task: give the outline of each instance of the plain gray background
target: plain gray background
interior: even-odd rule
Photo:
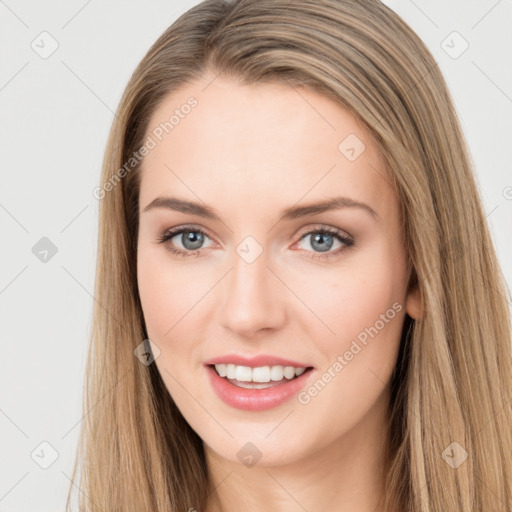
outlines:
[[[0,0],[0,39],[1,163],[0,214],[2,231],[0,288],[1,340],[0,430],[2,443],[0,474],[0,512],[51,511],[63,510],[82,416],[81,405],[86,351],[91,321],[96,251],[98,202],[91,193],[99,183],[101,161],[113,115],[132,70],[159,35],[182,13],[199,2],[174,1],[123,2],[116,0],[30,1]],[[507,282],[512,284],[512,156],[510,150],[512,139],[512,1],[390,0],[386,3],[405,19],[430,48],[449,84],[475,164],[477,177],[489,222]],[[52,243],[45,261],[41,261],[41,247],[47,247]]]

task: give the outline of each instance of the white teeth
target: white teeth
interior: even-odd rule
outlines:
[[[239,381],[248,382],[252,380],[252,369],[249,367],[236,365],[236,374],[235,379]]]
[[[271,381],[281,381],[284,377],[289,380],[299,376],[305,372],[306,368],[302,367],[297,368],[290,366],[285,367],[280,365],[272,366],[254,367],[256,368],[231,364],[216,364],[215,368],[218,374],[222,377],[226,377],[229,379],[235,379],[242,382],[246,382],[267,383]]]
[[[221,377],[226,377],[227,373],[227,365],[225,364],[217,364],[219,365],[215,365],[217,372]]]
[[[291,379],[295,377],[295,368],[290,366],[286,366],[284,369],[284,375],[287,379]]]
[[[226,373],[227,378],[230,379],[235,379],[236,373],[236,368],[234,364],[227,364]]]
[[[255,382],[265,383],[270,381],[270,369],[269,365],[264,367],[259,367],[253,368],[252,373],[252,381]]]
[[[270,376],[272,381],[279,381],[283,379],[284,375],[284,367],[282,366],[273,366],[271,369],[271,376]]]

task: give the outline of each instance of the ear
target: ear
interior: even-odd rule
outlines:
[[[406,311],[409,316],[414,319],[421,319],[423,315],[420,293],[419,286],[415,284],[409,287],[406,300]]]

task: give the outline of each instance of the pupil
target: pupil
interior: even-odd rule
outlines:
[[[201,245],[203,241],[203,235],[199,233],[195,232],[186,232],[182,234],[184,238],[183,238],[182,242],[185,248],[192,250],[198,249]],[[191,242],[192,246],[188,245]]]
[[[323,233],[319,233],[313,237],[313,240],[312,245],[315,249],[315,244],[316,244],[325,237],[330,240],[331,243],[326,245],[325,243],[316,246],[317,249],[322,252],[328,251],[332,246],[333,237],[331,235]]]

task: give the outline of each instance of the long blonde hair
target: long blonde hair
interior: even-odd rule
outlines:
[[[81,440],[73,472],[73,481],[80,468],[80,511],[203,511],[211,489],[201,440],[183,418],[166,389],[155,365],[142,365],[133,352],[147,336],[137,289],[136,258],[140,164],[130,160],[144,142],[150,117],[167,94],[200,78],[207,69],[247,84],[273,82],[306,87],[339,102],[368,127],[389,168],[403,213],[403,229],[411,270],[411,286],[418,286],[424,315],[415,321],[406,316],[389,411],[389,466],[386,470],[386,510],[422,511],[512,511],[512,380],[511,329],[505,282],[496,258],[473,175],[473,167],[445,80],[429,50],[399,16],[377,0],[207,0],[187,11],[160,36],[133,73],[118,107],[105,154],[101,180],[98,251],[93,324],[85,387]],[[449,463],[455,452],[468,458],[456,467]],[[68,511],[74,487],[70,486],[67,507]]]

